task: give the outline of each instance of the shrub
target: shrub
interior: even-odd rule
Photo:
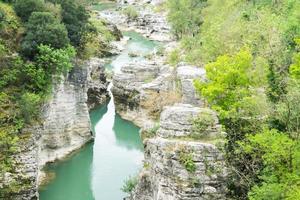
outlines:
[[[137,10],[132,6],[130,6],[126,7],[123,11],[123,12],[129,19],[133,20],[138,18],[139,14]]]
[[[126,179],[122,188],[120,189],[124,192],[130,194],[135,188],[138,182],[138,177],[136,176],[132,176],[134,177],[130,177]]]
[[[173,32],[177,38],[181,38],[185,35],[190,35],[192,36],[198,33],[200,29],[199,27],[203,22],[202,16],[201,15],[202,9],[206,4],[206,0],[179,0],[175,1],[173,0],[168,0],[167,2],[167,6],[169,9],[168,15],[168,19],[171,23]]]
[[[194,161],[193,160],[193,155],[191,151],[187,151],[186,149],[181,149],[179,152],[179,160],[180,164],[182,164],[188,172],[193,173],[196,171],[196,166]]]
[[[11,49],[15,49],[17,45],[17,41],[19,40],[20,36],[21,35],[19,30],[21,26],[21,25],[20,21],[12,7],[10,5],[0,2],[0,39],[7,47]]]
[[[206,133],[207,129],[213,127],[214,123],[215,123],[215,119],[213,117],[211,112],[205,111],[206,112],[202,112],[194,119],[193,120],[193,136],[197,136],[199,139],[206,135]]]
[[[141,135],[142,139],[143,140],[147,138],[151,138],[155,137],[157,132],[160,127],[160,124],[158,123],[156,123],[153,127],[149,129],[143,130]]]
[[[38,95],[33,93],[25,92],[21,97],[20,102],[21,108],[21,112],[24,118],[26,123],[30,123],[37,119],[37,118],[39,115],[39,110],[41,101],[41,97]]]
[[[50,47],[57,49],[66,47],[69,43],[68,34],[65,26],[58,21],[51,13],[47,12],[34,12],[28,21],[27,26],[27,30],[26,35],[22,43],[22,52],[26,57],[33,58],[37,51],[40,44],[52,46]]]
[[[14,5],[15,10],[18,16],[24,21],[28,21],[29,18],[33,12],[43,12],[45,8],[44,5],[44,0],[17,0]]]
[[[180,101],[181,97],[181,95],[179,92],[175,91],[170,91],[166,92],[160,91],[162,92],[151,92],[147,98],[141,102],[141,106],[147,110],[149,111],[150,116],[151,116],[155,119],[157,119],[162,111],[164,106],[171,105],[175,103]]]
[[[59,78],[62,74],[66,74],[73,66],[71,61],[75,56],[76,53],[74,48],[71,46],[69,46],[63,49],[55,49],[49,46],[45,45],[40,45],[38,48],[38,53],[35,59],[37,65],[45,70],[47,74],[52,75],[52,77],[54,77]]]
[[[78,47],[80,46],[82,42],[81,40],[85,34],[91,31],[95,31],[88,21],[90,16],[85,8],[79,4],[78,4],[72,0],[65,0],[61,2],[62,12],[62,21],[65,25],[67,29],[69,38],[73,46]]]
[[[179,63],[181,58],[180,57],[180,51],[177,49],[173,50],[173,51],[169,53],[168,58],[168,63],[173,66],[175,66]]]

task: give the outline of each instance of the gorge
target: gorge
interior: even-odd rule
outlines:
[[[0,200],[233,200],[300,200],[300,192],[300,0],[126,0],[0,0]]]

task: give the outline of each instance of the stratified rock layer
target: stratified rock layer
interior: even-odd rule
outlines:
[[[226,170],[223,156],[216,146],[207,141],[195,141],[188,137],[192,134],[191,120],[197,116],[201,116],[201,112],[204,108],[195,107],[187,104],[176,104],[176,105],[168,107],[163,111],[160,123],[161,125],[155,137],[144,140],[145,148],[145,162],[144,167],[140,175],[138,185],[128,199],[133,200],[221,200],[225,199],[226,186],[225,182],[226,174]],[[192,170],[185,166],[185,159],[190,159],[189,162],[195,166]],[[215,136],[220,130],[216,119],[213,130]],[[211,114],[214,118],[216,116],[211,110]]]
[[[68,79],[55,86],[52,98],[46,107],[45,106],[44,123],[41,138],[40,140],[39,165],[43,165],[48,162],[64,157],[72,151],[79,148],[88,141],[91,140],[92,136],[90,130],[90,123],[87,101],[87,89],[88,91],[87,82],[88,72],[87,67],[76,66],[71,72]]]
[[[48,162],[52,162],[56,160],[64,157],[73,151],[81,147],[93,138],[90,129],[89,107],[87,103],[88,99],[88,91],[93,91],[93,95],[90,96],[89,106],[91,108],[106,101],[108,95],[107,88],[106,78],[104,74],[103,67],[98,59],[92,59],[91,61],[79,64],[75,66],[65,79],[54,85],[51,97],[48,102],[44,107],[42,111],[42,119],[43,123],[39,126],[23,129],[18,146],[18,151],[14,157],[13,170],[15,172],[6,174],[0,186],[1,189],[9,185],[15,187],[15,192],[9,194],[9,196],[2,197],[0,193],[0,199],[11,200],[34,200],[38,199],[38,184],[42,181],[44,173],[41,172],[41,168]]]
[[[108,91],[107,93],[108,83],[105,72],[105,66],[104,68],[105,63],[104,61],[98,58],[92,58],[88,63],[87,61],[87,66],[89,71],[88,76],[88,84],[87,97],[88,95],[87,103],[88,107],[90,110],[98,106],[103,104],[108,100],[109,96]]]

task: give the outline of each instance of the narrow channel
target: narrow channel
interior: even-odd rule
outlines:
[[[136,175],[142,167],[143,153],[143,145],[139,135],[139,128],[132,123],[123,119],[116,113],[113,95],[109,90],[111,98],[109,103],[94,110],[90,114],[93,131],[95,135],[95,141],[87,145],[63,161],[51,164],[46,167],[46,171],[53,175],[54,179],[49,183],[40,189],[40,200],[122,200],[126,195],[121,190],[125,180],[130,176]],[[123,34],[130,38],[124,50],[120,55],[111,58],[111,60],[106,66],[107,70],[118,71],[125,64],[134,60],[138,61],[144,59],[143,56],[153,51],[157,45],[156,43],[148,40],[137,33],[133,32],[127,32]],[[129,57],[130,53],[139,53],[138,57]],[[109,89],[113,86],[110,84]]]

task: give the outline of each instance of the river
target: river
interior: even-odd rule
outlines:
[[[132,123],[121,118],[115,111],[115,106],[113,96],[110,92],[111,98],[108,104],[95,109],[90,114],[92,129],[95,135],[95,140],[74,153],[64,160],[47,165],[45,169],[48,173],[52,174],[56,177],[46,185],[40,188],[40,200],[121,200],[127,195],[120,190],[126,179],[130,176],[136,175],[142,167],[143,153],[143,145],[139,135],[139,128]],[[120,55],[111,58],[110,62],[106,64],[107,70],[117,71],[120,70],[121,66],[133,60],[142,60],[143,56],[153,51],[157,44],[148,40],[137,33],[133,32],[127,32],[123,34],[131,38]],[[139,56],[133,58],[129,56],[132,53],[139,53]]]

